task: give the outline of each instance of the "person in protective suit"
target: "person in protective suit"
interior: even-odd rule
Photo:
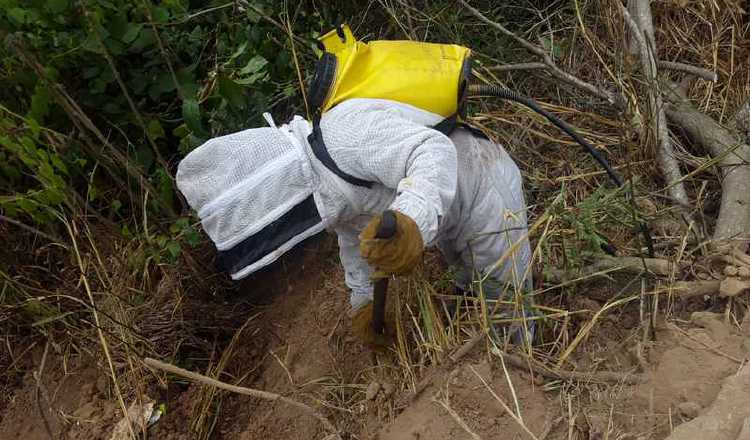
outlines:
[[[339,177],[315,157],[308,142],[312,124],[298,116],[278,128],[268,116],[271,127],[251,129],[212,139],[190,153],[179,165],[176,184],[198,214],[205,230],[218,248],[218,264],[238,280],[270,264],[301,241],[326,229],[337,234],[346,283],[349,288],[354,330],[369,341],[374,268],[387,274],[408,274],[420,261],[425,248],[436,246],[456,270],[455,286],[464,291],[477,291],[474,280],[481,279],[483,296],[491,300],[531,287],[530,250],[521,175],[517,166],[501,146],[458,126],[449,138],[431,127],[442,121],[442,117],[406,104],[376,99],[349,99],[324,113],[319,124],[330,156],[342,171],[374,184],[369,188],[352,184]],[[390,209],[396,212],[397,232],[391,239],[374,239],[383,212]]]

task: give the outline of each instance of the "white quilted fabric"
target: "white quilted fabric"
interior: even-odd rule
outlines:
[[[457,130],[450,139],[429,127],[442,120],[439,116],[406,105],[384,100],[354,99],[338,105],[323,116],[321,123],[324,140],[332,157],[344,172],[377,184],[369,189],[348,184],[323,166],[314,156],[306,139],[311,130],[309,122],[299,117],[278,128],[253,129],[213,139],[189,154],[178,166],[177,185],[200,217],[207,232],[220,250],[228,249],[275,220],[290,208],[312,194],[325,227],[338,233],[341,259],[353,306],[364,305],[371,296],[370,268],[359,255],[359,233],[373,216],[387,209],[395,209],[415,219],[427,246],[437,245],[451,263],[459,267],[459,285],[470,282],[473,271],[491,274],[490,279],[518,284],[531,282],[526,274],[530,258],[529,243],[524,241],[515,253],[494,268],[511,245],[523,237],[526,231],[526,216],[520,174],[515,164],[499,145],[473,137],[466,130]],[[242,271],[242,277],[274,260],[291,246],[286,246],[259,264]],[[491,298],[500,292],[484,291]]]
[[[315,182],[307,157],[300,147],[294,145],[280,130],[273,128],[259,128],[242,131],[210,140],[190,153],[179,165],[176,178],[178,187],[201,219],[204,228],[219,250],[229,249],[241,241],[275,220],[312,193]]]

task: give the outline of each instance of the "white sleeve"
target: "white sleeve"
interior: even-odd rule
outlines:
[[[364,259],[360,256],[358,232],[348,225],[339,225],[335,230],[338,238],[339,252],[341,262],[345,272],[345,280],[346,284],[351,291],[351,302],[353,308],[357,308],[358,304],[364,301],[372,300],[373,288],[370,278],[372,272],[370,267]]]
[[[432,245],[436,237],[441,219],[449,209],[455,195],[457,182],[457,161],[455,148],[451,140],[440,132],[407,119],[400,111],[382,104],[364,105],[344,102],[325,114],[321,122],[324,139],[331,155],[341,169],[359,178],[380,183],[397,191],[397,196],[391,208],[411,217],[419,227],[425,245]]]

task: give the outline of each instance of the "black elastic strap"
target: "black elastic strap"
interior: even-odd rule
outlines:
[[[455,129],[459,127],[468,131],[476,137],[489,140],[488,136],[483,132],[477,128],[470,125],[464,122],[459,122],[456,114],[453,114],[432,127],[434,129],[449,137]]]
[[[458,123],[457,119],[457,115],[455,113],[450,116],[444,119],[440,122],[432,127],[433,129],[438,131],[447,136],[448,136],[453,132],[456,127]]]
[[[320,215],[315,204],[313,196],[310,196],[289,210],[279,218],[256,233],[246,238],[242,242],[227,250],[219,251],[216,264],[219,269],[234,274],[255,263],[290,240],[322,222]]]
[[[340,169],[336,163],[330,155],[324,142],[320,126],[320,115],[316,114],[313,119],[312,133],[308,137],[308,141],[316,158],[327,168],[332,172],[345,181],[353,185],[367,188],[371,188],[375,183],[358,178],[347,173]]]

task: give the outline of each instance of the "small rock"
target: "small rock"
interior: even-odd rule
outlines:
[[[101,395],[106,397],[108,395],[108,391],[109,381],[107,376],[103,375],[102,375],[98,377],[96,381],[96,385],[95,385],[97,390]]]
[[[394,392],[395,390],[395,386],[391,383],[385,382],[382,386],[383,393],[386,398],[390,397]]]
[[[368,386],[366,392],[366,399],[369,400],[374,400],[376,397],[381,388],[381,384],[379,382],[373,381]]]
[[[732,277],[728,277],[721,281],[720,288],[720,295],[723,297],[733,297],[738,295],[744,292],[750,288],[750,281],[742,280],[738,278]]]
[[[678,413],[682,416],[687,419],[693,419],[697,417],[701,409],[701,406],[694,402],[689,401],[681,403],[677,406]]]
[[[739,271],[737,267],[736,266],[726,265],[724,269],[724,275],[732,277],[737,276]]]

